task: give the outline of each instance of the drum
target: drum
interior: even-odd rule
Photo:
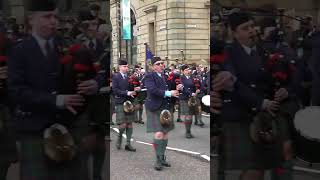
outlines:
[[[294,137],[294,143],[297,157],[309,163],[320,163],[320,133],[319,129],[320,125],[320,106],[311,106],[304,109],[300,110],[295,114],[294,121],[295,132]]]
[[[206,95],[202,97],[201,102],[201,107],[204,112],[209,113],[210,113],[210,95]]]

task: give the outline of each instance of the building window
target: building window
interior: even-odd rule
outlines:
[[[149,24],[149,45],[150,49],[153,54],[157,54],[155,52],[155,26],[154,28],[155,24],[156,23],[152,22],[150,23]]]

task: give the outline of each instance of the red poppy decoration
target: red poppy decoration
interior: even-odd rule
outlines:
[[[175,79],[176,84],[181,84],[181,80],[182,79],[179,78]]]
[[[279,53],[274,53],[276,54],[272,54],[271,53],[270,58],[268,62],[268,66],[270,67],[273,66],[276,62],[282,58],[284,58],[282,57],[284,56]]]
[[[282,72],[275,72],[274,74],[273,72],[273,77],[278,80],[284,81],[287,80],[288,76],[286,73]]]
[[[87,72],[91,70],[91,67],[86,65],[80,64],[74,64],[74,66],[73,66],[75,71],[78,72]]]
[[[174,77],[174,72],[170,72],[169,76],[167,78],[168,81],[171,81]]]
[[[137,81],[133,81],[132,85],[133,84],[134,85],[138,85],[141,84]]]
[[[224,54],[218,54],[216,55],[211,55],[210,59],[211,63],[216,64],[221,64],[225,61],[226,55]]]
[[[70,55],[66,55],[64,56],[60,59],[60,63],[62,64],[66,64],[70,63],[73,59],[74,58]]]
[[[6,62],[8,58],[6,57],[8,56],[0,56],[0,62]]]
[[[82,44],[75,44],[71,46],[70,46],[68,50],[69,54],[71,54],[71,55],[78,51],[82,46],[80,45]]]

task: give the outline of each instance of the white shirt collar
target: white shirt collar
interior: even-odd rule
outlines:
[[[256,50],[256,46],[255,46],[251,48],[242,44],[241,45],[244,49],[248,55],[251,55],[252,50]]]
[[[91,39],[87,39],[87,41],[85,41],[85,46],[89,48],[89,44],[91,40],[92,41],[94,45],[94,49],[96,49],[97,45],[97,40],[95,39],[89,40]]]
[[[41,49],[41,51],[42,51],[45,56],[46,54],[45,45],[47,41],[47,40],[41,37],[34,33],[32,33],[32,35],[36,40]],[[53,38],[50,38],[49,40],[49,44],[52,49],[53,46]]]

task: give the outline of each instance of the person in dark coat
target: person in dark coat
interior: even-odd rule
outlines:
[[[8,97],[7,84],[8,73],[7,70],[7,64],[8,56],[10,49],[10,42],[6,36],[6,29],[4,25],[0,24],[0,143],[0,152],[1,156],[0,161],[0,179],[6,179],[7,173],[9,168],[11,164],[17,162],[17,149],[14,134],[13,124],[12,119],[12,113],[13,105]]]
[[[110,58],[108,53],[105,53],[103,45],[101,41],[97,37],[97,32],[98,26],[97,21],[91,13],[89,9],[81,9],[79,12],[79,20],[82,24],[86,24],[86,27],[83,32],[83,38],[81,42],[83,46],[84,46],[91,51],[94,57],[94,61],[100,65],[100,74],[103,74],[103,79],[100,81],[107,82],[106,73],[110,74]],[[106,145],[105,141],[106,131],[101,129],[99,130],[96,128],[97,131],[91,133],[96,136],[96,145],[90,153],[93,159],[93,176],[94,180],[102,180],[102,173],[103,167],[105,160],[106,149]],[[100,98],[98,95],[96,98],[97,105],[96,109],[102,107],[100,117],[98,115],[94,115],[95,113],[91,111],[92,117],[90,120],[91,122],[95,123],[93,118],[95,117],[100,119],[104,117],[105,121],[107,120],[106,116],[106,105],[104,101],[98,101],[102,99],[106,99],[100,92]],[[103,86],[106,86],[106,82]]]
[[[261,144],[256,144],[249,135],[251,123],[255,114],[262,111],[272,114],[279,108],[279,103],[288,97],[288,92],[285,88],[281,88],[274,93],[271,74],[265,70],[263,62],[256,45],[256,41],[257,35],[254,26],[253,18],[245,12],[237,12],[229,15],[229,22],[235,41],[227,50],[227,58],[224,63],[224,68],[233,74],[237,79],[234,85],[234,89],[229,93],[224,93],[224,98],[228,98],[228,101],[223,101],[222,110],[220,116],[222,123],[222,144],[221,155],[222,157],[221,162],[225,169],[230,170],[242,170],[240,178],[244,180],[254,180],[263,179],[264,175],[264,170],[272,168],[279,167],[282,161],[281,152],[278,142],[269,149],[265,149]]]
[[[140,88],[136,88],[131,90],[129,89],[128,68],[128,62],[124,59],[120,59],[119,62],[119,73],[113,74],[112,80],[112,84],[114,99],[116,105],[115,109],[116,113],[116,122],[119,126],[119,132],[118,139],[116,145],[117,149],[121,148],[122,139],[122,135],[126,130],[127,142],[125,146],[125,150],[135,152],[136,150],[130,143],[133,131],[133,127],[132,124],[135,119],[135,112],[125,112],[124,109],[124,102],[129,101],[133,104],[133,99],[136,94],[135,90],[137,90]]]
[[[60,56],[55,40],[55,35],[58,22],[57,17],[57,10],[54,2],[45,0],[31,0],[28,8],[30,12],[29,22],[32,28],[32,35],[15,47],[9,57],[8,64],[8,84],[9,94],[16,106],[15,113],[15,121],[21,145],[21,154],[20,175],[22,180],[27,180],[31,179],[38,180],[50,179],[54,180],[71,179],[88,180],[87,156],[83,149],[84,141],[88,127],[88,118],[82,118],[83,121],[75,121],[69,122],[61,116],[62,112],[68,112],[74,115],[78,114],[77,109],[84,106],[85,100],[83,96],[96,94],[102,83],[94,79],[86,80],[78,84],[74,94],[59,94]],[[74,138],[75,144],[79,148],[72,160],[64,162],[60,164],[56,162],[48,156],[43,147],[45,142],[44,137],[44,130],[54,124],[59,123],[59,120],[69,128],[70,132]]]
[[[202,113],[201,112],[197,112],[197,110],[189,108],[188,102],[190,98],[195,96],[195,97],[200,93],[200,89],[197,89],[191,76],[190,70],[188,65],[183,65],[181,68],[183,74],[181,77],[181,84],[183,85],[183,89],[181,94],[179,98],[180,102],[181,110],[181,115],[186,119],[184,119],[186,131],[186,135],[185,133],[186,138],[191,138],[195,137],[191,134],[192,118],[193,114],[195,117],[198,113]]]
[[[170,167],[171,165],[166,161],[165,152],[168,142],[168,134],[174,127],[174,123],[171,116],[171,120],[169,124],[165,127],[161,125],[160,120],[160,115],[163,110],[169,110],[173,116],[173,105],[169,99],[179,96],[179,90],[170,90],[165,78],[164,73],[164,62],[158,57],[154,57],[151,61],[153,68],[153,72],[148,73],[145,78],[145,85],[147,89],[147,98],[145,104],[147,116],[147,133],[153,132],[154,134],[153,146],[155,150],[156,162],[154,166],[155,170],[161,170],[165,167]],[[178,85],[177,89],[181,90],[183,85]]]

